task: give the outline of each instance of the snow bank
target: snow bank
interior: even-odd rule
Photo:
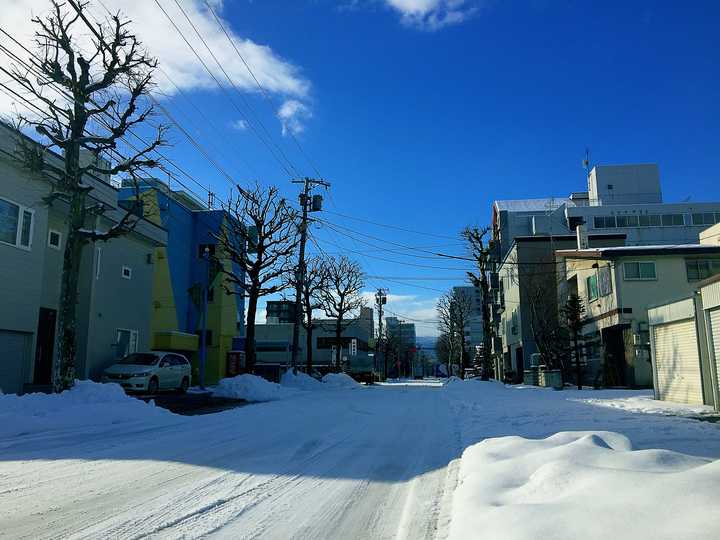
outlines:
[[[349,375],[342,373],[328,373],[323,377],[322,382],[331,387],[340,388],[358,388],[362,386]]]
[[[213,396],[237,399],[242,399],[251,402],[260,402],[284,399],[296,395],[297,391],[296,389],[285,387],[279,384],[270,382],[263,378],[258,376],[248,374],[244,374],[229,378],[221,379],[213,393]]]
[[[283,374],[280,382],[282,386],[305,390],[316,390],[322,388],[322,383],[304,372],[298,371],[295,374],[291,368]]]
[[[593,398],[577,400],[579,401],[593,405],[641,413],[691,417],[708,416],[713,416],[718,414],[711,406],[703,405],[690,405],[686,404],[655,400],[651,392],[646,395],[634,396],[625,398],[607,399],[597,399]]]
[[[486,538],[525,539],[549,538],[556,539],[633,539],[641,538],[670,539],[684,538],[703,539],[720,538],[720,490],[720,460],[712,461],[666,450],[632,450],[629,438],[614,432],[561,432],[545,439],[533,440],[515,436],[488,439],[466,449],[461,458],[457,488],[453,495],[450,529],[450,539]]]
[[[72,388],[59,394],[50,394],[36,393],[19,396],[15,394],[0,394],[0,437],[9,437],[40,432],[81,427],[115,424],[152,418],[169,418],[173,415],[168,411],[129,396],[116,384],[102,384],[89,381],[76,381]]]

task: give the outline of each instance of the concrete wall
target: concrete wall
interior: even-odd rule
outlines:
[[[93,292],[88,307],[88,337],[83,376],[95,379],[99,378],[103,370],[116,361],[119,355],[116,349],[117,329],[136,330],[138,333],[137,349],[141,351],[150,349],[151,313],[152,309],[151,296],[154,266],[152,256],[155,245],[147,240],[132,235],[115,239],[98,246],[103,250],[99,263],[100,273],[89,278],[94,280]],[[125,266],[131,269],[131,278],[127,279],[122,276],[122,268]],[[97,260],[95,265],[87,264],[86,269],[97,268]],[[86,257],[88,264],[92,257]]]
[[[640,164],[638,165],[613,165],[597,166],[592,169],[588,178],[589,201],[591,205],[636,204],[662,203],[658,165],[654,164]]]
[[[698,243],[699,234],[706,229],[708,225],[694,225],[692,217],[693,213],[720,213],[720,203],[706,202],[690,203],[644,204],[617,204],[604,206],[568,207],[566,211],[568,218],[583,219],[588,231],[592,233],[623,233],[627,235],[627,245],[662,245]],[[648,226],[604,228],[595,228],[595,216],[643,216],[656,215],[661,216],[665,214],[684,214],[684,224],[671,226]]]

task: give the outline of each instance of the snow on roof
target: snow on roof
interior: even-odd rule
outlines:
[[[513,200],[496,200],[494,203],[498,211],[524,212],[533,211],[545,211],[557,209],[563,204],[575,207],[575,203],[569,199],[564,197],[552,197],[550,198],[527,199]]]
[[[715,252],[720,253],[720,246],[704,244],[679,244],[677,245],[638,245],[576,249],[557,250],[557,253],[561,255],[582,257],[603,256],[613,256],[649,254],[669,254],[681,252],[683,253],[692,252],[711,253]]]

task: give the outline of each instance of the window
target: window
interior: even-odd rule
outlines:
[[[598,282],[597,275],[594,274],[586,278],[586,282],[587,294],[588,301],[592,301],[598,299]]]
[[[48,246],[56,250],[60,250],[61,246],[61,232],[51,229],[50,229],[48,235]]]
[[[0,242],[27,250],[31,248],[33,225],[34,211],[8,200],[0,198]]]
[[[717,274],[720,273],[720,260],[687,259],[685,262],[686,264],[687,277],[688,281],[697,281],[705,279]]]
[[[132,277],[132,270],[130,267],[126,266],[122,266],[122,269],[121,274],[122,278],[130,280]]]
[[[606,296],[612,293],[612,282],[610,268],[609,266],[605,266],[600,268],[598,272],[598,290],[600,296]]]
[[[657,279],[656,272],[655,262],[627,262],[623,264],[624,280],[653,280]]]
[[[662,226],[684,226],[684,214],[665,214],[661,216],[661,220]]]
[[[623,216],[617,216],[617,227],[638,227],[638,216],[632,215],[625,215]]]
[[[215,293],[214,287],[212,287],[208,289],[207,294],[207,302],[209,303],[214,302],[214,291]]]
[[[714,225],[717,221],[718,214],[710,213],[693,213],[691,217],[692,217],[692,225]]]

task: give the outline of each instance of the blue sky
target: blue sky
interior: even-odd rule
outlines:
[[[296,188],[254,131],[267,134],[302,175],[315,175],[315,167],[333,185],[328,210],[440,236],[429,237],[376,226],[328,213],[325,220],[364,233],[411,246],[437,246],[450,254],[463,251],[455,238],[462,226],[488,223],[492,199],[562,196],[585,187],[581,161],[588,146],[596,163],[658,162],[666,200],[719,200],[720,196],[716,158],[720,144],[719,2],[589,1],[360,0],[337,2],[329,0],[229,0],[212,2],[268,92],[266,98],[248,78],[200,0],[182,1],[216,53],[227,60],[228,71],[259,121],[253,130],[227,98],[202,72],[202,68],[153,1],[107,0],[106,5],[123,9],[137,20],[139,33],[184,89],[182,97],[164,83],[165,104],[239,183],[254,179],[279,185],[288,196],[295,196]],[[315,232],[325,250],[356,256],[370,275],[393,277],[461,277],[464,265],[378,251],[324,227]],[[392,293],[390,310],[424,321],[431,320],[438,292],[373,278],[368,287],[388,286]],[[169,155],[221,197],[229,184],[177,132]],[[212,64],[171,0],[160,0],[184,32]],[[347,250],[364,251],[370,255],[442,268],[419,268],[356,255]],[[446,289],[453,281],[411,281],[429,289]],[[288,132],[292,131],[315,166],[310,166]],[[433,333],[431,322],[417,325],[420,334]],[[23,0],[37,10],[45,1]],[[203,110],[202,118],[188,101]]]

